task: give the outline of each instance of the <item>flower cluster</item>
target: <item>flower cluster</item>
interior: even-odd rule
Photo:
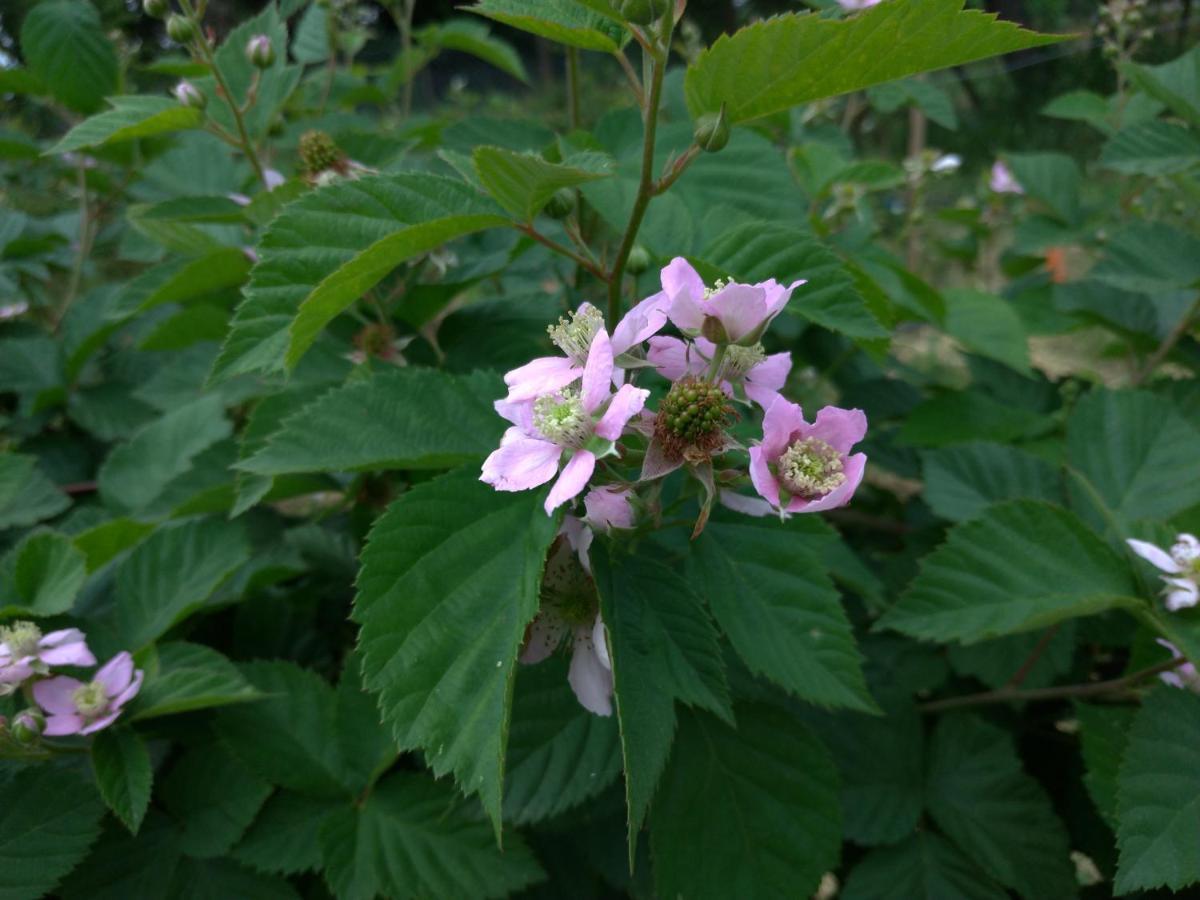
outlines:
[[[118,718],[122,709],[140,690],[144,672],[135,669],[129,652],[119,653],[99,669],[92,680],[86,683],[65,675],[50,676],[52,667],[84,667],[96,665],[97,661],[87,645],[85,635],[78,629],[70,628],[43,634],[35,624],[22,621],[0,628],[0,697],[24,690],[41,709],[26,709],[13,718],[14,735],[21,739],[49,736],[86,735],[105,729]]]
[[[782,396],[793,363],[789,352],[768,353],[761,341],[803,280],[784,285],[773,279],[755,284],[719,281],[710,288],[687,261],[678,257],[661,271],[661,290],[637,304],[610,332],[599,309],[585,302],[547,330],[560,355],[536,359],[504,376],[509,393],[494,406],[510,424],[498,447],[483,464],[481,480],[502,491],[523,491],[553,482],[543,505],[548,515],[569,504],[547,571],[540,612],[528,632],[522,661],[535,663],[552,653],[569,634],[573,648],[570,681],[583,706],[602,716],[611,713],[612,677],[604,625],[596,603],[588,552],[596,532],[630,531],[660,520],[658,479],[682,469],[699,484],[696,534],[703,528],[714,500],[742,514],[781,516],[832,509],[847,504],[863,478],[866,456],[851,449],[865,437],[867,422],[863,412],[825,406],[810,423],[799,406]],[[760,409],[763,414],[761,437],[747,449],[730,429]],[[671,323],[679,335],[659,334]],[[649,409],[652,395],[659,397],[656,409]]]
[[[1163,592],[1165,597],[1164,604],[1168,610],[1175,611],[1196,606],[1200,601],[1200,541],[1193,534],[1181,533],[1168,551],[1142,540],[1130,539],[1126,542],[1134,552],[1164,573],[1162,580],[1167,584]]]

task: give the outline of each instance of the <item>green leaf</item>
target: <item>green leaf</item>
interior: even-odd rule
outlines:
[[[1159,687],[1145,700],[1132,725],[1118,778],[1117,815],[1117,840],[1120,853],[1114,887],[1118,894],[1163,887],[1176,891],[1200,881],[1200,843],[1195,839],[1200,830],[1200,774],[1194,764],[1194,751],[1200,738],[1200,698],[1189,691],[1172,687]]]
[[[1188,52],[1165,64],[1154,66],[1125,63],[1122,68],[1141,90],[1153,97],[1196,126],[1200,126],[1200,49],[1192,48]]]
[[[1028,631],[976,643],[966,646],[955,644],[946,648],[946,658],[956,673],[962,676],[975,678],[992,688],[999,689],[1010,681],[1046,636],[1047,632]],[[1039,650],[1040,654],[1032,667],[1026,672],[1022,685],[1026,688],[1047,687],[1071,669],[1076,650],[1077,630],[1073,621],[1062,622],[1046,645]]]
[[[116,614],[117,626],[126,646],[133,650],[150,643],[198,609],[235,570],[250,558],[250,549],[242,528],[228,522],[212,518],[194,520],[161,528],[134,549],[116,572],[117,607]]]
[[[775,521],[717,515],[693,545],[689,560],[694,588],[706,600],[715,620],[751,671],[770,679],[798,697],[820,705],[874,711],[876,707],[867,690],[850,624],[842,608],[840,595],[830,580],[820,556],[831,537],[827,528],[814,529],[801,521],[787,527]]]
[[[556,530],[556,520],[546,515],[538,492],[507,495],[479,482],[474,466],[416,486],[401,496],[373,526],[364,549],[353,618],[359,625],[365,687],[378,694],[382,714],[402,749],[423,749],[436,776],[452,772],[465,793],[479,793],[486,811],[499,831],[505,751],[516,658],[527,626],[536,613],[545,557]]]
[[[1080,216],[1080,193],[1083,177],[1078,165],[1070,156],[1057,153],[1008,154],[1007,161],[1014,175],[1028,196],[1041,201],[1061,220],[1068,224],[1076,223]]]
[[[257,248],[261,261],[255,266],[213,374],[217,379],[254,371],[273,372],[294,366],[326,325],[402,262],[465,234],[509,223],[497,207],[461,180],[411,173],[344,181],[308,194],[286,207],[268,227]]]
[[[506,210],[523,222],[530,222],[558,190],[608,176],[608,158],[596,153],[582,154],[573,159],[574,165],[551,163],[535,153],[520,153],[494,146],[480,146],[475,149],[472,156],[474,167],[480,181],[492,197]]]
[[[182,105],[172,97],[136,96],[112,97],[108,99],[111,109],[93,116],[73,128],[47,153],[60,154],[74,151],[84,147],[97,147],[177,131],[202,127],[205,113],[198,109]]]
[[[976,10],[963,10],[963,0],[893,0],[839,21],[810,14],[784,14],[743,28],[730,36],[721,36],[688,67],[685,83],[686,102],[693,118],[725,108],[729,121],[734,124],[764,117],[810,101],[835,96],[923,72],[959,65],[1022,49],[1058,42],[1064,37],[1036,34]]]
[[[180,846],[187,855],[203,860],[225,855],[247,829],[271,792],[271,786],[251,772],[216,741],[192,742],[161,781],[158,797],[180,827]]]
[[[89,113],[99,108],[104,97],[116,91],[119,79],[118,58],[95,8],[89,0],[52,0],[35,5],[24,18],[20,38],[21,51],[31,72],[44,83],[57,100],[78,112]]]
[[[1094,390],[1076,404],[1067,425],[1067,459],[1072,475],[1067,482],[1072,504],[1100,530],[1117,525],[1121,530],[1138,519],[1165,520],[1200,502],[1200,473],[1195,464],[1196,447],[1200,446],[1200,432],[1181,416],[1168,399],[1143,391]]]
[[[1154,120],[1122,129],[1104,147],[1099,161],[1106,167],[1127,174],[1139,174],[1151,176],[1162,176],[1184,172],[1200,163],[1200,137],[1186,128],[1172,123]]]
[[[153,777],[149,754],[143,741],[132,728],[118,727],[99,732],[91,746],[91,760],[97,784],[104,801],[130,832],[136,835],[148,808]]]
[[[423,29],[415,35],[418,42],[442,49],[467,53],[488,63],[522,82],[528,83],[529,79],[520,56],[510,44],[494,36],[483,23],[461,18],[451,19]]]
[[[550,819],[596,796],[617,778],[621,765],[619,736],[616,721],[591,714],[580,705],[569,685],[566,660],[561,653],[534,666],[523,667],[518,674],[512,711],[503,812],[506,820],[519,825]]]
[[[288,417],[255,454],[237,464],[236,469],[256,475],[268,476],[317,471],[346,471],[396,468],[409,469],[446,468],[468,462],[480,461],[498,445],[504,423],[493,410],[493,401],[505,393],[501,380],[488,372],[457,376],[433,369],[406,367],[334,389]]]
[[[957,130],[958,120],[951,96],[943,89],[926,81],[913,78],[894,82],[889,82],[867,89],[867,95],[873,107],[881,112],[890,113],[903,106],[912,106],[922,111],[930,120],[950,130]]]
[[[671,750],[676,723],[676,702],[710,711],[731,723],[732,715],[717,632],[687,581],[658,561],[637,556],[609,559],[604,547],[593,545],[591,556],[603,619],[607,627],[624,764],[631,866],[635,856],[637,837]]]
[[[1012,888],[1028,900],[1063,900],[1077,895],[1067,833],[1053,811],[1048,797],[1038,783],[1023,771],[1006,732],[973,716],[955,715],[941,719],[933,735],[926,791],[928,809],[936,822],[969,857],[1003,885]]]
[[[36,457],[14,453],[0,453],[0,529],[29,526],[58,514],[70,506],[70,499],[59,491],[54,484],[37,466]]]
[[[1041,115],[1068,120],[1087,122],[1105,133],[1111,133],[1113,129],[1108,121],[1111,114],[1109,103],[1103,96],[1088,90],[1076,90],[1061,95],[1053,99],[1041,109]]]
[[[1024,374],[1031,374],[1027,336],[1022,320],[1012,305],[1001,297],[970,289],[951,289],[943,292],[945,307],[944,330],[969,350],[982,356],[996,360]]]
[[[897,441],[904,445],[923,447],[939,447],[980,440],[1006,442],[1039,436],[1056,428],[1055,420],[1042,413],[1008,403],[1002,403],[979,390],[969,390],[944,393],[930,398],[911,410],[900,429]]]
[[[84,554],[88,574],[96,571],[138,543],[154,531],[156,526],[152,524],[139,522],[129,518],[117,518],[102,523],[75,535],[74,540],[75,547]]]
[[[923,830],[901,844],[872,851],[853,868],[839,896],[840,900],[877,900],[882,897],[903,897],[907,900],[1006,900],[1010,895],[950,843],[935,833]]]
[[[86,577],[85,559],[68,538],[55,532],[41,531],[27,536],[0,559],[0,605],[0,616],[43,617],[70,612]]]
[[[92,787],[76,774],[56,766],[43,765],[19,770],[13,765],[0,772],[0,899],[5,900],[34,900],[51,892],[57,882],[80,862],[101,831],[99,825],[104,808]]]
[[[263,872],[291,875],[317,870],[321,866],[320,831],[327,817],[341,808],[341,804],[278,790],[267,801],[253,824],[233,851],[233,856],[241,862]]]
[[[402,897],[504,897],[537,881],[543,876],[540,867],[519,837],[513,834],[503,852],[496,847],[491,832],[449,786],[418,773],[396,773],[378,783],[361,806],[347,806],[327,819],[321,829],[320,840],[326,880],[338,900],[371,900],[377,896]]]
[[[951,521],[958,522],[973,518],[993,503],[1005,500],[1036,499],[1062,504],[1064,496],[1061,476],[1054,466],[1026,451],[999,443],[971,442],[951,447],[925,451],[921,454],[925,487],[924,499],[936,514]]]
[[[586,50],[614,52],[624,43],[625,36],[620,27],[577,0],[477,0],[474,6],[466,7],[467,11],[540,36],[554,42]]]
[[[206,646],[181,642],[169,642],[157,646],[157,667],[147,672],[145,683],[128,711],[129,719],[133,721],[256,700],[262,696],[245,678],[233,663],[220,653]]]
[[[245,253],[238,248],[222,247],[211,250],[196,258],[173,259],[150,268],[124,286],[108,313],[110,320],[123,321],[167,303],[181,303],[226,289],[239,287],[244,283],[250,270],[250,262]],[[146,208],[152,212],[161,208],[162,204]],[[147,221],[154,220],[153,216],[147,216]]]
[[[773,278],[785,284],[801,277],[808,283],[796,288],[786,309],[822,327],[839,332],[856,339],[884,338],[888,335],[866,305],[841,261],[809,232],[793,227],[755,222],[739,226],[725,232],[701,254],[702,260],[743,281],[751,283]]]
[[[1088,277],[1126,290],[1151,294],[1183,289],[1192,289],[1200,284],[1200,238],[1161,222],[1134,222],[1113,233],[1106,245],[1104,257],[1089,272]]]
[[[149,506],[165,489],[170,482],[189,470],[195,457],[213,445],[229,436],[233,428],[224,416],[221,397],[211,394],[175,409],[144,427],[128,442],[117,446],[106,458],[97,475],[100,494],[105,503],[118,510],[137,511]]]
[[[878,622],[876,628],[889,628],[920,639],[968,643],[999,636],[1043,628],[1069,618],[1089,615],[1118,606],[1137,606],[1137,593],[1128,564],[1069,512],[1042,502],[1021,500],[989,507],[977,518],[952,528],[945,543],[922,561],[920,572],[900,599]]]
[[[831,756],[818,740],[788,715],[767,706],[737,707],[737,729],[700,713],[682,715],[675,750],[662,782],[651,823],[651,842],[658,896],[721,900],[734,897],[811,897],[825,872],[837,867],[841,838],[836,771]]]
[[[144,221],[151,221],[155,220],[220,224],[241,224],[247,220],[247,208],[229,197],[220,195],[198,195],[172,198],[144,207],[139,216]],[[245,271],[249,271],[249,260],[244,251],[237,250],[241,257],[247,263]],[[202,274],[204,270],[198,269],[196,275]]]
[[[1083,780],[1089,794],[1102,816],[1116,832],[1118,828],[1118,774],[1128,741],[1130,728],[1137,710],[1129,707],[1078,703],[1074,709],[1080,724],[1081,751],[1086,770]]]

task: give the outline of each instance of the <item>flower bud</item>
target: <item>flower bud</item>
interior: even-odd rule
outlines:
[[[12,720],[11,731],[13,737],[19,744],[28,745],[33,743],[39,739],[45,727],[45,719],[41,712],[33,709],[26,709],[16,715]]]
[[[701,336],[715,344],[726,344],[730,343],[730,339],[723,322],[715,316],[707,315],[704,319],[701,328]]]
[[[640,25],[650,25],[662,18],[670,6],[670,0],[622,0],[619,4],[619,12],[629,22]]]
[[[635,244],[632,248],[627,259],[626,269],[629,273],[636,275],[640,274],[649,268],[651,263],[651,258],[649,253],[645,247],[639,244]]]
[[[179,14],[172,14],[167,21],[166,28],[169,38],[177,44],[187,44],[195,38],[197,33],[196,25],[191,19]]]
[[[275,62],[275,53],[270,38],[264,34],[254,35],[248,42],[245,51],[246,57],[251,64],[257,68],[262,69],[268,68]]]
[[[173,95],[182,105],[203,110],[207,103],[206,95],[188,81],[180,81],[172,90]]]
[[[555,219],[564,219],[575,210],[575,194],[573,190],[568,188],[562,188],[555,192],[547,203],[544,209],[545,214]]]
[[[168,0],[144,0],[143,5],[143,9],[146,15],[158,19],[164,19],[170,13],[170,6]]]
[[[701,149],[708,152],[717,152],[723,149],[729,142],[731,131],[723,107],[721,112],[705,114],[697,120],[694,132],[694,140]]]

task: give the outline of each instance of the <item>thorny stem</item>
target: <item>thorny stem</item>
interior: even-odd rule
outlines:
[[[568,247],[540,233],[529,224],[514,226],[520,231],[550,249],[573,260],[580,266],[602,281],[608,280],[607,273],[595,263]]]
[[[1200,310],[1200,294],[1152,354],[1142,369],[1134,375],[1131,384],[1136,387],[1141,384],[1152,375],[1155,370],[1187,332]]]
[[[1145,679],[1178,667],[1187,662],[1186,657],[1164,661],[1126,676],[1105,681],[1029,690],[1021,690],[1006,686],[998,690],[928,702],[919,707],[920,711],[927,714],[960,708],[1016,702],[1034,702],[1087,697],[1120,692],[1133,687]]]
[[[662,22],[662,52],[643,43],[648,60],[652,60],[648,91],[643,106],[644,136],[642,160],[638,191],[631,214],[608,277],[608,319],[613,324],[621,317],[621,289],[626,263],[635,241],[637,233],[654,190],[653,165],[658,113],[671,36],[674,25],[674,14],[672,5],[664,15]],[[635,37],[639,36],[634,28]]]

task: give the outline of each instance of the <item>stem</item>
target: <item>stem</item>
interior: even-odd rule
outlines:
[[[659,54],[652,48],[648,49],[647,59],[653,59],[646,101],[643,105],[644,137],[641,169],[638,190],[631,214],[608,277],[608,316],[610,323],[614,324],[619,320],[621,311],[621,289],[626,262],[634,244],[637,233],[654,190],[653,165],[658,112],[674,20],[673,8],[669,8],[662,20],[663,53]]]
[[[909,126],[907,156],[911,159],[918,159],[926,148],[927,122],[924,112],[914,105],[909,110]],[[909,230],[906,255],[906,265],[911,270],[916,270],[920,252],[919,236],[915,228]],[[915,217],[920,199],[920,187],[914,184],[909,194],[909,218]]]
[[[238,134],[239,145],[264,188],[270,190],[265,174],[246,129],[243,115],[220,69],[216,64],[212,49],[201,25],[201,35],[195,42],[205,62],[209,65],[220,92],[234,119]],[[281,48],[278,52],[283,52]]]
[[[1006,686],[998,690],[934,701],[920,705],[919,709],[925,714],[967,707],[1015,702],[1034,702],[1095,696],[1123,691],[1134,686],[1144,679],[1178,667],[1187,662],[1186,657],[1165,661],[1120,678],[1097,682],[1023,691]]]
[[[689,165],[700,153],[702,148],[697,144],[693,143],[671,166],[668,172],[654,184],[653,192],[656,196],[663,193],[672,186],[677,179],[684,173]]]
[[[1136,387],[1144,382],[1162,362],[1187,331],[1200,309],[1200,294],[1148,359],[1145,365],[1132,379],[1132,385]]]
[[[1061,628],[1061,622],[1051,627],[1045,632],[1016,672],[1004,686],[1007,689],[1016,689],[1025,681],[1033,668],[1043,655]]]
[[[578,57],[578,50],[574,47],[568,47],[566,55],[566,92],[568,123],[571,131],[577,130],[580,126],[579,68]]]
[[[518,230],[552,250],[571,259],[599,279],[603,281],[607,280],[608,276],[598,265],[567,247],[540,233],[530,225],[515,225]]]
[[[95,232],[94,223],[88,198],[85,161],[81,156],[78,167],[78,184],[80,192],[80,216],[78,250],[73,265],[67,289],[58,310],[54,313],[53,328],[57,330],[77,296],[81,282],[84,263],[90,254]]]
[[[393,16],[400,32],[402,58],[405,60],[406,74],[402,95],[402,112],[404,119],[408,118],[411,112],[414,74],[412,55],[412,20],[415,8],[415,0],[401,0],[401,14]]]
[[[712,359],[706,376],[706,380],[712,383],[717,384],[719,373],[728,349],[728,345],[724,344],[718,344]]]
[[[643,89],[635,70],[623,50],[619,49],[613,53],[622,70],[634,94],[639,107],[644,106],[645,100]]]

